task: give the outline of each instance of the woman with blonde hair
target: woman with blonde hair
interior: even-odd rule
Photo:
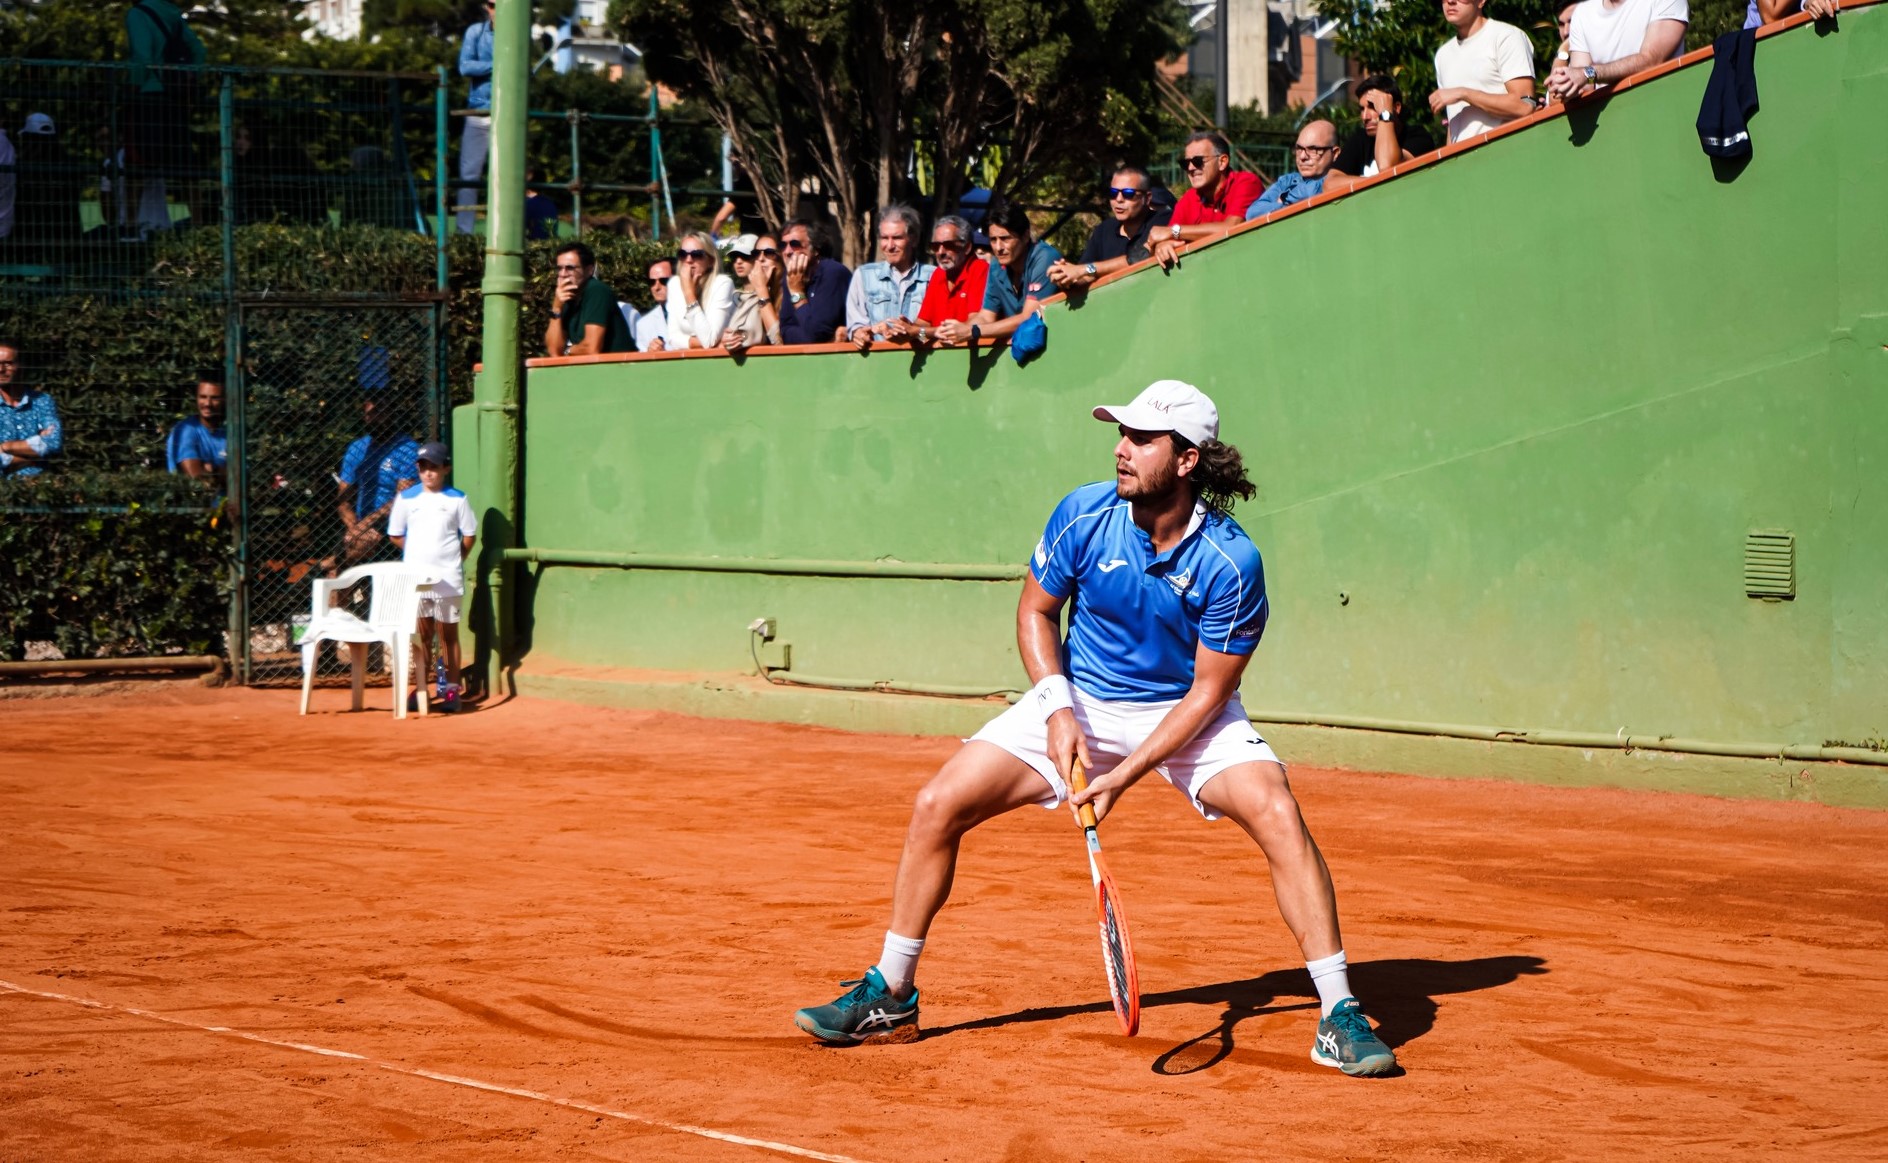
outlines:
[[[784,286],[784,272],[778,245],[772,236],[741,235],[729,247],[729,257],[739,283],[735,308],[722,337],[722,346],[731,352],[762,345],[780,343],[779,313]]]
[[[668,318],[664,348],[669,351],[717,347],[734,307],[735,290],[732,279],[718,271],[719,259],[713,240],[706,233],[692,232],[682,237],[677,253],[677,274],[670,279],[667,296]]]

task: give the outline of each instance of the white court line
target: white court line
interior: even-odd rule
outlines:
[[[674,1123],[567,1098],[373,1059],[361,1054],[276,1039],[226,1027],[199,1024],[136,1007],[118,1005],[60,993],[31,989],[0,979],[0,989],[32,997],[65,1002],[97,1010],[122,1013],[193,1030],[236,1037],[273,1046],[330,1057],[354,1060],[391,1072],[536,1101],[653,1128],[830,1163],[863,1163],[854,1158],[687,1124]]]

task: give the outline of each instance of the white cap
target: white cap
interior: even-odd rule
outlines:
[[[1173,431],[1196,445],[1217,439],[1219,428],[1218,411],[1212,400],[1191,384],[1170,379],[1155,381],[1126,406],[1098,406],[1093,409],[1095,419],[1116,423],[1131,429],[1149,432]]]
[[[53,120],[48,114],[36,112],[29,115],[26,119],[22,130],[24,134],[52,135],[56,133]]]
[[[758,246],[758,237],[751,233],[744,233],[718,244],[730,255],[738,254],[751,257]]]

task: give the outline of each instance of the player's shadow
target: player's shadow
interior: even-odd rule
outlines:
[[[1414,958],[1365,962],[1350,966],[1351,981],[1386,1044],[1394,1048],[1419,1038],[1434,1028],[1438,996],[1471,992],[1509,984],[1520,977],[1548,973],[1544,960],[1536,956],[1512,955],[1455,961]],[[1233,1052],[1237,1024],[1256,1015],[1315,1008],[1316,992],[1305,969],[1273,970],[1259,977],[1142,995],[1142,1011],[1170,1005],[1219,1006],[1224,1008],[1217,1025],[1166,1050],[1153,1061],[1154,1072],[1169,1075],[1189,1074],[1212,1068]],[[926,1037],[1113,1011],[1106,1000],[1078,1005],[1034,1008],[924,1031]]]

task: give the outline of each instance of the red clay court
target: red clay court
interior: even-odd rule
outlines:
[[[163,685],[126,695],[0,701],[9,746],[0,774],[0,1159],[633,1159],[1074,1160],[1292,1158],[1882,1157],[1888,956],[1888,814],[1802,805],[1294,769],[1294,784],[1337,879],[1354,983],[1408,1073],[1354,1080],[1308,1062],[1314,996],[1251,844],[1232,824],[1205,825],[1155,777],[1132,791],[1102,830],[1132,921],[1145,997],[1141,1036],[1123,1039],[1106,1000],[1080,834],[1067,814],[1023,810],[974,833],[921,973],[927,1036],[913,1045],[828,1050],[793,1030],[794,1007],[828,1000],[877,955],[909,796],[955,745],[950,739],[869,736],[518,700],[451,720],[344,714],[345,692],[325,691],[302,720],[293,693]]]

